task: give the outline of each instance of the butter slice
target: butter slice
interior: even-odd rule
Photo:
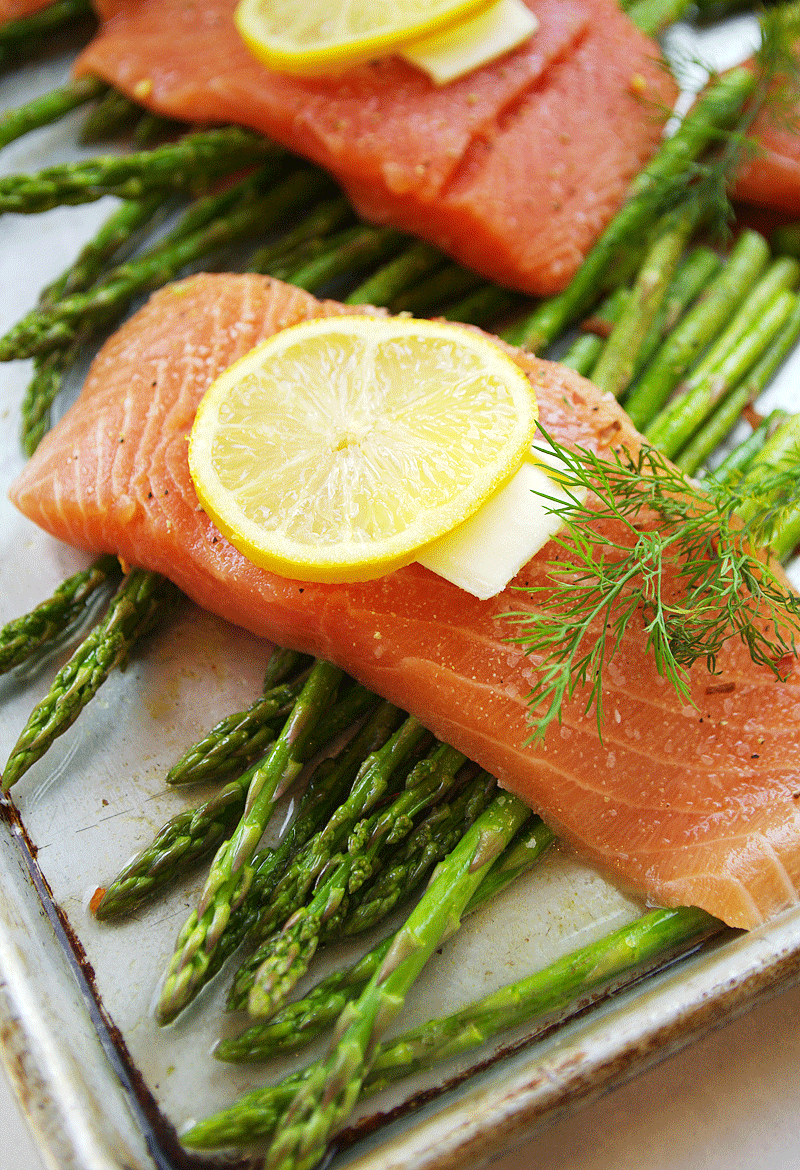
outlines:
[[[487,9],[445,31],[415,42],[398,51],[400,56],[426,73],[436,85],[442,86],[490,62],[519,45],[535,33],[538,27],[538,20],[521,0],[498,0]]]
[[[556,506],[552,500],[567,502],[570,497],[540,463],[526,460],[506,484],[477,510],[474,515],[430,546],[417,559],[420,564],[483,601],[498,594],[563,525],[560,517],[551,510]]]

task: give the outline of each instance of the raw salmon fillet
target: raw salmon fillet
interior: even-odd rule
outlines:
[[[800,214],[800,105],[790,116],[784,111],[766,109],[755,121],[751,133],[757,144],[757,152],[744,163],[739,173],[735,188],[735,197],[753,205],[781,210],[794,214]]]
[[[493,600],[481,602],[416,564],[369,583],[336,587],[294,582],[254,567],[223,538],[199,506],[187,467],[187,437],[198,402],[212,379],[257,342],[296,320],[348,311],[265,277],[253,275],[200,275],[163,289],[107,342],[95,360],[80,398],[40,446],[11,493],[19,509],[58,538],[93,552],[110,551],[171,578],[200,605],[270,640],[332,659],[496,775],[502,784],[522,795],[570,844],[652,900],[667,905],[697,904],[734,926],[751,927],[797,901],[800,875],[800,682],[778,682],[735,645],[720,656],[720,674],[712,676],[698,663],[691,673],[696,708],[682,704],[646,655],[641,631],[630,630],[605,679],[605,742],[599,743],[594,714],[583,716],[581,697],[563,708],[563,726],[551,725],[543,747],[528,747],[527,698],[535,667],[508,639],[515,629],[504,614],[527,607],[525,595],[510,588]],[[621,442],[635,451],[640,438],[614,400],[565,368],[512,351],[537,388],[543,425],[560,440],[602,452]],[[552,545],[536,556],[516,578],[516,586],[545,581]]]
[[[502,58],[440,89],[412,65],[391,57],[327,78],[297,78],[268,71],[246,51],[232,24],[233,0],[102,0],[103,30],[78,60],[78,73],[95,73],[155,111],[192,121],[239,122],[260,131],[333,172],[365,219],[397,226],[429,240],[485,276],[533,294],[549,294],[562,288],[620,203],[629,182],[655,150],[676,91],[655,44],[638,31],[613,0],[525,0],[539,19],[539,30],[529,41]]]

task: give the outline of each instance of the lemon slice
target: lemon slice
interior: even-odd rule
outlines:
[[[189,467],[201,504],[230,542],[255,564],[291,578],[324,582],[358,581],[380,576],[416,559],[417,553],[472,515],[519,467],[532,440],[537,418],[536,398],[527,377],[501,349],[485,336],[458,325],[411,319],[354,316],[308,321],[282,331],[244,356],[214,382],[200,404],[189,445]]]
[[[456,24],[489,6],[493,0],[331,0],[239,0],[234,17],[236,27],[251,52],[270,68],[289,73],[313,73],[334,71],[389,52],[398,46],[429,35]]]

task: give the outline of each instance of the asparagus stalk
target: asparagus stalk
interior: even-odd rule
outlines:
[[[722,269],[722,261],[718,255],[709,249],[701,246],[693,249],[680,266],[663,304],[642,344],[633,376],[638,377],[664,340],[670,335],[685,312],[701,294],[705,295],[705,290]]]
[[[750,465],[741,486],[746,492],[747,484],[758,479],[764,471],[768,472],[783,467],[797,467],[800,462],[800,415],[794,414],[785,419],[776,427]],[[770,549],[778,559],[785,560],[792,554],[800,541],[800,505],[795,503],[782,511],[773,522],[768,542]],[[757,511],[758,504],[754,501],[749,504],[745,502],[737,509],[745,521],[751,520]]]
[[[61,391],[66,374],[75,361],[79,346],[73,345],[52,352],[34,360],[34,374],[28,386],[21,407],[20,441],[24,454],[31,456],[51,426],[51,410],[53,403]]]
[[[434,310],[474,291],[485,283],[480,276],[456,264],[447,264],[446,266],[404,293],[394,298],[390,306],[393,312],[405,311],[417,315]]]
[[[442,797],[453,784],[455,775],[465,762],[463,755],[447,745],[438,744],[425,760],[418,762],[407,778],[405,788],[386,809],[363,820],[354,829],[350,836],[347,856],[334,855],[317,884],[311,902],[297,908],[278,934],[265,942],[239,972],[253,973],[248,996],[248,1010],[253,1017],[265,1017],[273,1014],[305,972],[317,948],[322,931],[339,909],[347,893],[357,890],[374,871],[386,844],[402,839],[411,829],[414,817]]]
[[[326,824],[332,813],[344,798],[365,757],[382,746],[395,727],[400,714],[390,703],[380,703],[359,732],[335,759],[326,759],[315,769],[290,828],[276,849],[265,848],[253,857],[253,879],[242,902],[232,908],[227,924],[206,967],[196,980],[186,998],[186,1004],[234,952],[257,923],[262,905],[267,903],[276,885],[291,860],[308,840]],[[316,749],[325,737],[329,738],[329,727],[321,726],[313,744]],[[327,724],[329,719],[323,718],[322,725]]]
[[[634,24],[645,34],[655,37],[669,26],[682,18],[688,9],[693,6],[695,0],[635,0],[635,2],[625,5],[628,15]]]
[[[106,888],[97,891],[92,901],[92,910],[99,920],[108,920],[130,912],[149,899],[216,847],[242,816],[250,784],[259,765],[255,764],[198,807],[181,812],[164,825],[152,842],[139,852]],[[341,776],[341,766],[337,760],[338,772],[331,776],[334,766],[329,762],[319,767],[310,781],[290,830],[279,847],[254,859],[254,883],[265,896],[267,881],[275,881],[292,849],[303,843],[334,808],[346,782]],[[314,742],[326,743],[337,734],[342,720],[359,716],[366,702],[378,702],[361,688],[355,707],[356,687],[347,694],[333,709],[321,718]],[[368,725],[367,743],[371,745],[376,734],[382,734],[384,723],[374,717]],[[263,741],[262,756],[273,746]]]
[[[496,285],[487,284],[479,287],[467,296],[455,304],[448,306],[443,310],[442,315],[445,319],[467,324],[474,324],[484,326],[494,322],[518,308],[522,296]]]
[[[87,291],[70,295],[49,308],[33,310],[0,340],[0,361],[36,356],[70,345],[116,317],[140,290],[158,286],[174,276],[187,264],[225,245],[273,225],[300,201],[313,197],[327,181],[318,171],[302,170],[292,174],[267,194],[245,197],[226,214],[211,221],[207,226],[186,235],[185,225],[179,224],[168,240],[113,271]]]
[[[704,294],[666,339],[625,400],[625,409],[636,426],[640,429],[649,424],[663,406],[683,376],[738,308],[765,268],[769,257],[769,250],[765,239],[756,232],[747,231],[742,233],[718,276],[714,279]]]
[[[787,416],[783,410],[777,409],[763,419],[747,438],[735,448],[728,455],[714,470],[703,477],[703,486],[713,491],[715,487],[730,485],[747,471],[756,455],[761,451],[768,437],[779,423]]]
[[[92,911],[98,920],[105,921],[132,912],[215,849],[239,819],[245,803],[247,787],[255,768],[226,784],[218,793],[196,808],[179,813],[164,825],[152,842],[136,854],[107,887],[98,889],[90,902]]]
[[[156,192],[191,191],[202,190],[224,176],[251,166],[282,163],[286,156],[284,151],[260,136],[238,127],[226,127],[189,133],[180,142],[129,155],[111,155],[51,167],[32,175],[14,175],[0,178],[0,212],[38,213],[63,204],[71,205],[95,201],[108,193],[123,198],[138,198]]]
[[[347,229],[330,239],[321,255],[303,264],[287,276],[292,284],[312,292],[334,278],[350,272],[359,267],[380,263],[398,252],[409,239],[405,234],[391,228],[378,228],[365,225],[360,225],[351,229]]]
[[[430,736],[413,717],[408,717],[386,743],[363,762],[347,799],[338,807],[324,827],[309,840],[306,846],[295,855],[282,878],[272,893],[268,904],[261,907],[248,932],[256,940],[266,938],[302,906],[309,891],[328,865],[333,856],[340,851],[353,827],[386,792],[393,778],[409,761]],[[251,987],[253,970],[249,963],[245,963],[235,977],[228,1001],[229,1008],[236,1009],[244,1003]]]
[[[407,994],[445,934],[452,931],[487,871],[531,813],[525,805],[508,793],[499,794],[446,860],[440,863],[425,893],[395,937],[386,958],[358,999],[346,1007],[338,1024],[338,1039],[329,1056],[315,1066],[282,1115],[265,1163],[268,1170],[289,1169],[310,1170],[323,1154],[331,1133],[341,1124],[356,1103],[372,1059],[377,1038],[400,1010]]]
[[[142,108],[115,89],[111,89],[104,94],[95,107],[84,118],[80,133],[80,141],[84,144],[93,143],[113,138],[131,129],[142,114]]]
[[[687,116],[674,136],[665,141],[658,153],[631,184],[628,201],[607,227],[564,292],[543,302],[527,319],[507,332],[507,339],[536,351],[550,343],[587,309],[596,295],[596,290],[619,249],[627,239],[640,237],[655,220],[663,208],[667,190],[687,175],[687,168],[719,133],[734,124],[744,104],[754,91],[756,82],[752,73],[742,68],[732,70],[710,87]]]
[[[345,303],[354,305],[367,304],[382,306],[390,304],[394,299],[419,280],[442,266],[445,260],[444,254],[429,244],[417,241],[410,244],[395,258],[379,268],[374,274],[354,289],[345,300]]]
[[[592,374],[592,379],[598,388],[620,398],[631,382],[639,355],[648,333],[662,305],[689,238],[699,220],[699,208],[693,200],[688,206],[665,216],[657,227],[655,239],[644,260],[624,310],[620,315]]]
[[[800,336],[800,298],[795,298],[794,308],[781,330],[746,377],[716,409],[675,458],[676,464],[689,474],[694,474],[725,439],[735,425],[746,406],[755,401],[768,384]]]
[[[621,286],[603,300],[595,312],[581,324],[582,331],[568,349],[556,360],[586,377],[590,376],[604,348],[613,327],[619,319],[630,297],[630,289]]]
[[[271,1019],[253,1024],[238,1036],[220,1041],[215,1050],[217,1059],[236,1063],[263,1061],[282,1051],[295,1051],[311,1042],[333,1023],[347,1004],[359,994],[379,968],[391,947],[394,935],[389,935],[348,969],[337,971],[323,980],[301,999],[283,1007]],[[553,841],[553,835],[538,818],[533,818],[523,828],[486,875],[464,911],[465,915],[473,912],[500,892],[515,879],[534,865]],[[496,792],[495,782],[482,772],[469,787],[472,792],[479,792],[483,807],[477,810],[478,817]],[[466,830],[463,825],[457,839],[441,854],[442,858],[454,848]]]
[[[107,260],[121,249],[139,227],[153,219],[161,202],[161,196],[151,196],[145,199],[126,201],[110,218],[94,238],[81,252],[73,266],[43,291],[40,297],[40,308],[45,310],[58,303],[61,298],[90,288],[100,274]],[[27,389],[22,406],[21,444],[25,453],[31,456],[51,424],[51,407],[62,387],[65,375],[75,361],[78,346],[72,343],[34,360],[34,375]]]
[[[40,758],[55,739],[68,729],[114,668],[123,664],[140,637],[150,629],[177,594],[173,586],[157,574],[133,569],[126,575],[113,598],[103,619],[86,638],[57,676],[47,695],[34,709],[7,762],[3,778],[3,791],[7,792],[36,760]]]
[[[370,884],[360,890],[358,899],[353,899],[347,915],[338,932],[346,936],[358,934],[376,925],[385,918],[400,900],[408,897],[417,890],[436,864],[453,849],[463,834],[492,799],[496,788],[495,781],[485,773],[480,773],[451,799],[438,803],[412,833]]]
[[[370,1095],[411,1074],[482,1045],[504,1031],[561,1008],[623,976],[627,982],[638,978],[644,965],[659,961],[676,948],[699,942],[720,925],[702,911],[690,908],[654,911],[598,941],[591,943],[528,977],[509,984],[448,1017],[434,1020],[378,1045],[372,1066],[364,1078],[361,1095]],[[296,1072],[277,1085],[250,1091],[231,1107],[201,1121],[180,1136],[183,1144],[192,1149],[245,1147],[272,1137],[292,1095],[309,1080],[317,1065]],[[361,972],[355,967],[344,978],[361,979]]]
[[[336,197],[320,204],[289,231],[283,234],[273,243],[259,248],[253,255],[247,265],[249,271],[277,275],[273,270],[277,264],[291,262],[287,259],[297,252],[296,250],[312,242],[324,239],[352,218],[353,212],[347,200],[342,197]],[[299,264],[300,260],[295,260],[295,268]]]
[[[280,684],[261,695],[245,710],[224,717],[201,739],[190,747],[170,769],[165,780],[170,784],[186,784],[211,779],[222,779],[249,766],[254,760],[262,756],[274,738],[276,721],[285,719],[302,686],[302,679],[291,683]]]
[[[39,298],[39,308],[48,308],[72,293],[86,290],[99,278],[109,260],[130,244],[131,239],[138,230],[151,222],[163,204],[163,197],[159,194],[123,202],[104,223],[93,238],[83,247],[73,264],[52,283],[43,289]]]
[[[70,81],[64,86],[51,91],[22,106],[5,112],[0,118],[0,148],[23,136],[33,130],[56,121],[74,109],[104,94],[108,87],[104,82],[94,77],[88,76]]]
[[[255,769],[249,785],[246,806],[233,835],[218,850],[197,906],[179,933],[173,957],[169,965],[157,1008],[158,1020],[163,1023],[173,1019],[189,999],[195,988],[203,979],[219,940],[224,932],[232,907],[242,901],[252,880],[251,860],[280,795],[297,779],[306,758],[314,725],[320,714],[332,701],[342,679],[342,671],[328,663],[317,660],[277,741],[267,756]]]
[[[0,26],[0,65],[12,59],[23,60],[29,56],[32,48],[36,46],[50,34],[64,28],[84,17],[94,16],[90,0],[56,0],[40,10],[24,17],[8,20]]]
[[[701,379],[692,379],[686,390],[661,412],[645,430],[646,438],[670,457],[674,457],[712,411],[750,370],[784,328],[796,309],[797,299],[795,294],[784,290],[774,293],[760,315],[754,319],[751,331],[733,342],[731,349],[720,348],[718,358]],[[724,334],[721,342],[727,340]]]
[[[87,569],[76,573],[64,581],[49,598],[28,613],[7,623],[0,631],[0,672],[4,673],[26,661],[41,649],[63,635],[87,610],[100,588],[120,575],[118,558],[109,555],[101,558]]]

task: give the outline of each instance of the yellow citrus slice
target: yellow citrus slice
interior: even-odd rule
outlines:
[[[407,318],[345,316],[305,322],[280,332],[244,356],[214,382],[200,404],[189,446],[189,468],[203,507],[235,547],[256,564],[290,578],[324,582],[358,581],[380,576],[416,559],[417,553],[470,516],[517,470],[532,441],[538,409],[530,382],[506,353],[486,336],[458,325]]]
[[[329,72],[345,68],[456,24],[489,6],[493,0],[338,0],[239,0],[234,16],[236,27],[251,52],[270,68],[284,72],[301,73]]]

